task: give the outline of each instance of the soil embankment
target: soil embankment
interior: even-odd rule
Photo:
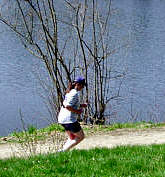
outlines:
[[[112,148],[116,146],[127,145],[142,145],[157,144],[161,144],[165,143],[165,127],[141,129],[118,129],[113,131],[107,132],[99,132],[87,135],[85,139],[79,144],[74,148],[78,149],[87,149],[99,147],[105,147]],[[0,145],[0,159],[9,158],[13,156],[18,156],[18,157],[30,155],[30,151],[21,145],[16,143],[3,143],[1,144]],[[50,141],[44,141],[46,142],[41,142],[30,148],[32,152],[34,150],[35,153],[46,153],[56,151],[55,144]]]

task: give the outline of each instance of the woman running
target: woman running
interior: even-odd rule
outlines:
[[[82,90],[86,84],[85,79],[82,77],[77,77],[69,86],[66,92],[65,98],[63,102],[63,106],[62,106],[58,116],[58,123],[59,123],[64,127],[66,132],[68,135],[68,139],[65,144],[64,143],[63,149],[59,150],[60,152],[62,151],[66,151],[70,149],[79,143],[85,138],[84,133],[80,125],[80,124],[77,120],[77,116],[81,114],[83,111],[82,107],[83,108],[87,107],[87,104],[81,104],[80,105],[78,92]]]

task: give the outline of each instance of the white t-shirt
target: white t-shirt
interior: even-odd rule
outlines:
[[[79,105],[80,107],[79,98],[78,91],[76,89],[72,89],[70,92],[65,95],[65,98],[63,102],[64,107],[62,106],[58,116],[58,121],[60,124],[64,124],[73,123],[77,121],[77,114],[70,111],[65,108],[66,106],[70,106],[74,108],[74,109],[78,109]]]

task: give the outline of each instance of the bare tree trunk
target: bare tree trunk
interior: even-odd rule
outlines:
[[[119,97],[121,85],[120,84],[116,93],[111,94],[111,82],[116,79],[124,77],[125,73],[121,71],[115,72],[111,66],[111,55],[118,50],[111,47],[110,40],[111,36],[110,31],[111,4],[111,0],[107,1],[89,0],[74,0],[70,1],[64,0],[41,0],[43,1],[35,0],[17,0],[14,2],[11,0],[7,0],[5,5],[12,7],[6,16],[2,9],[0,13],[0,21],[10,27],[21,40],[25,48],[33,55],[43,61],[51,82],[47,84],[50,88],[51,102],[49,97],[50,108],[55,109],[57,114],[62,104],[63,98],[68,82],[72,81],[77,74],[81,74],[85,77],[87,84],[85,92],[85,101],[89,102],[90,104],[84,115],[83,120],[86,123],[90,122],[91,123],[104,124],[107,118],[105,116],[106,108],[110,101]],[[105,3],[105,7],[104,11],[100,10],[98,7],[101,3]],[[57,2],[62,4],[64,8],[59,11]],[[15,12],[15,16],[13,16],[13,12]]]

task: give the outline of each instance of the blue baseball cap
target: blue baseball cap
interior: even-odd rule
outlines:
[[[75,77],[77,78],[73,81],[75,82],[83,85],[86,86],[85,78],[84,78],[80,76],[79,77]]]

